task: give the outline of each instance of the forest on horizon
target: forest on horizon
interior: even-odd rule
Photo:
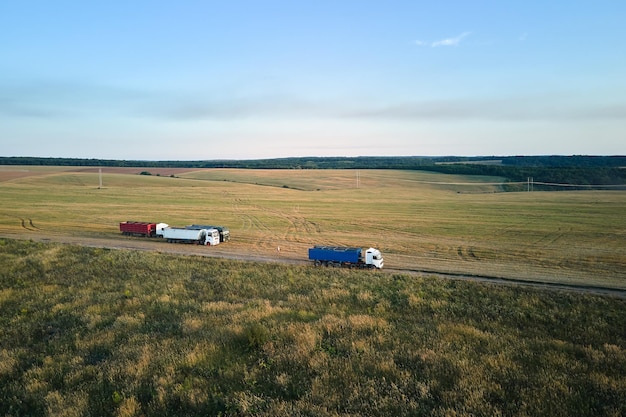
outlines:
[[[63,166],[130,167],[161,168],[226,168],[249,169],[382,169],[421,170],[460,175],[481,175],[504,178],[511,182],[533,181],[538,186],[534,189],[553,189],[559,186],[565,186],[569,189],[579,189],[605,187],[612,189],[626,189],[626,156],[558,155],[544,156],[478,156],[472,157],[450,156],[439,157],[405,156],[320,157],[298,157],[246,160],[198,160],[194,161],[176,160],[151,161],[147,160],[121,160],[80,158],[0,157],[0,165]]]

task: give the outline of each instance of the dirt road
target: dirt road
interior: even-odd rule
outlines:
[[[194,245],[178,244],[171,244],[157,238],[149,239],[122,236],[118,238],[106,237],[94,237],[78,235],[57,234],[26,231],[22,233],[14,233],[0,232],[0,238],[20,240],[29,240],[41,242],[52,242],[93,247],[147,251],[181,255],[190,255],[259,262],[271,262],[298,265],[310,264],[305,257],[297,258],[278,251],[274,254],[255,254],[238,250],[227,244],[210,247]],[[503,285],[521,285],[550,290],[575,292],[622,298],[626,298],[626,290],[605,287],[565,284],[559,283],[534,281],[488,276],[461,274],[454,274],[431,270],[386,268],[379,273],[395,273],[412,274],[424,276],[434,276],[449,279],[468,280]]]

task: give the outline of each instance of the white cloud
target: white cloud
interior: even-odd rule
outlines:
[[[431,47],[448,46],[458,46],[463,39],[471,34],[471,32],[465,32],[455,37],[444,39],[433,42],[432,41]]]
[[[465,37],[469,36],[472,32],[464,32],[458,36],[434,41],[415,40],[413,41],[415,45],[420,46],[440,47],[441,46],[458,46]]]

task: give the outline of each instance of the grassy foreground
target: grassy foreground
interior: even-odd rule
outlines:
[[[0,239],[0,414],[8,416],[174,416],[197,415],[260,416],[397,416],[420,415],[451,416],[626,416],[626,301],[619,299],[394,274],[253,263]]]

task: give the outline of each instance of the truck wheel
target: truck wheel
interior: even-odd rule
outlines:
[[[314,263],[315,266],[318,267],[322,264],[321,263],[319,260],[315,260]]]

